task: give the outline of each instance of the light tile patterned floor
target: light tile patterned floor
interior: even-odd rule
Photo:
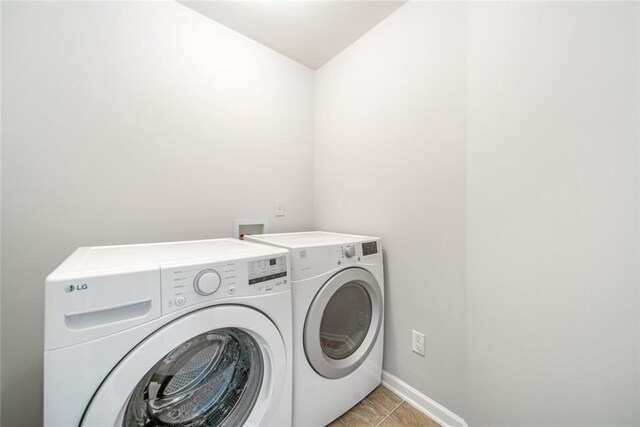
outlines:
[[[381,385],[363,400],[350,410],[332,423],[327,427],[440,427],[439,424],[432,420],[423,413],[405,401],[385,387]]]

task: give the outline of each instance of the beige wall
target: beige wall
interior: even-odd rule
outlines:
[[[313,75],[312,71],[174,2],[52,3],[3,3],[2,30],[3,145],[2,166],[3,227],[2,274],[2,426],[35,426],[41,422],[43,329],[43,289],[45,276],[78,246],[207,238],[230,236],[233,218],[270,217],[272,231],[310,229],[311,223],[313,96]],[[286,217],[276,219],[273,215],[276,199],[286,200]]]

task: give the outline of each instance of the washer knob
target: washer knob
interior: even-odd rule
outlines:
[[[353,245],[349,245],[345,247],[344,251],[345,257],[350,258],[354,256],[355,254],[355,248]]]
[[[220,275],[214,270],[203,270],[195,277],[193,285],[195,291],[199,294],[203,296],[208,296],[216,292],[220,286],[221,280]]]

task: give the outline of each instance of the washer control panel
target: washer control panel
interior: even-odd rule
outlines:
[[[287,274],[286,256],[280,256],[274,258],[251,261],[248,264],[248,285],[254,285],[268,281],[285,277]]]
[[[198,303],[214,300],[236,297],[273,293],[290,289],[288,262],[288,257],[284,255],[279,255],[275,257],[233,261],[211,264],[197,264],[185,266],[161,267],[162,295],[162,314],[167,314]]]

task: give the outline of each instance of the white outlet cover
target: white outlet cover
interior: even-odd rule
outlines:
[[[280,217],[285,216],[285,209],[284,200],[276,200],[275,209],[275,216]]]
[[[412,330],[412,351],[422,356],[425,356],[425,336],[424,334],[414,330]]]

